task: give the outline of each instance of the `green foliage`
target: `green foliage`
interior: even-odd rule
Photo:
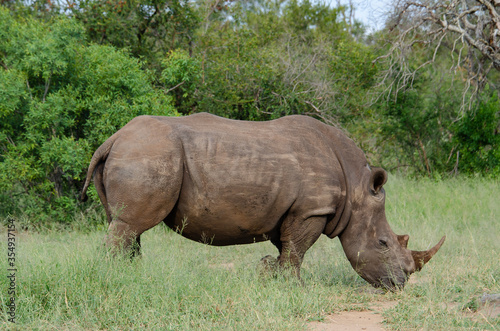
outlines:
[[[499,125],[500,121],[500,102],[497,94],[493,93],[489,99],[484,102],[480,103],[476,111],[467,114],[456,126],[454,139],[458,146],[458,157],[457,164],[459,171],[470,174],[483,174],[491,176],[496,176],[500,175],[500,129]]]
[[[288,28],[299,35],[308,34],[316,34],[320,35],[327,34],[339,36],[343,33],[342,28],[346,26],[339,22],[338,15],[345,9],[342,7],[336,8],[332,8],[324,4],[315,4],[308,0],[300,1],[292,0],[285,3],[283,7],[283,19],[287,24]]]
[[[491,84],[485,87],[470,85],[471,81],[482,78],[468,76],[468,69],[460,66],[453,50],[450,60],[450,45],[456,45],[457,41],[449,36],[443,36],[439,43],[447,47],[436,48],[415,40],[420,40],[422,31],[418,30],[408,31],[408,36],[412,41],[412,51],[405,54],[400,54],[401,48],[391,54],[389,49],[394,38],[393,29],[378,32],[372,42],[379,44],[381,54],[390,54],[381,60],[377,88],[372,90],[378,98],[373,118],[376,122],[369,121],[368,126],[373,128],[378,141],[371,144],[376,159],[387,168],[418,176],[425,175],[436,178],[457,174],[497,176],[498,152],[499,148],[498,139],[500,120],[498,116],[498,104],[494,105],[494,99],[500,95],[499,85]],[[488,102],[492,106],[486,106],[491,95],[493,99]],[[498,74],[491,71],[491,78]],[[475,66],[473,59],[468,65]],[[404,57],[404,63],[398,62]]]
[[[460,107],[462,96],[456,82],[452,83],[450,78],[432,70],[427,70],[416,75],[411,89],[398,93],[395,98],[378,103],[377,115],[380,123],[375,129],[381,138],[381,145],[376,147],[377,159],[390,171],[401,170],[405,173],[418,176],[425,175],[436,178],[455,174],[498,176],[500,158],[499,111],[498,97],[496,91],[483,101],[476,103],[470,111],[462,113]]]
[[[182,47],[187,47],[191,42],[193,34],[199,20],[196,12],[187,0],[129,0],[125,1],[119,0],[80,0],[70,4],[67,10],[71,12],[77,20],[83,24],[90,40],[96,43],[112,45],[119,48],[128,48],[135,57],[144,57],[149,65],[158,70],[160,66],[159,61],[167,51]]]
[[[173,91],[175,98],[177,110],[182,113],[190,113],[190,108],[194,103],[193,93],[195,92],[196,86],[200,83],[201,75],[201,66],[198,60],[189,56],[187,51],[180,50],[171,51],[161,65],[165,68],[161,74],[161,80],[169,91]]]
[[[387,104],[382,109],[384,112],[384,120],[381,127],[382,133],[388,141],[392,141],[396,146],[399,155],[398,162],[394,167],[406,167],[410,166],[419,173],[425,173],[430,175],[438,161],[441,147],[443,149],[440,130],[441,126],[440,118],[443,114],[433,101],[425,98],[420,91],[415,89],[398,94],[397,99]]]
[[[348,92],[354,96],[356,96],[355,92],[359,92],[359,90],[369,88],[374,82],[377,71],[377,67],[373,61],[375,58],[375,53],[370,47],[363,44],[345,40],[341,40],[336,46],[330,59],[330,71],[342,80],[341,84],[346,90],[350,88],[356,91],[354,92]]]
[[[280,71],[274,66],[279,65],[279,60],[273,51],[266,49],[258,35],[244,27],[234,30],[229,25],[204,37],[205,46],[199,50],[202,66],[202,82],[198,87],[198,91],[192,97],[196,99],[196,112],[205,111],[230,118],[254,120],[264,119],[277,108],[276,97],[271,93],[279,91],[280,77]]]
[[[0,159],[0,213],[25,213],[36,217],[41,221],[46,220],[69,221],[67,215],[73,215],[78,208],[77,197],[92,153],[104,140],[134,117],[143,114],[173,115],[176,111],[172,108],[170,98],[152,87],[152,76],[142,69],[139,62],[126,53],[107,46],[87,45],[84,30],[76,21],[63,17],[54,19],[46,23],[29,18],[13,19],[7,10],[0,8],[0,35],[10,36],[0,41],[1,58],[4,68],[0,70],[0,127],[0,141],[2,152]]]
[[[354,84],[364,87],[370,86],[371,82],[362,83],[358,81],[374,74],[372,69],[366,71],[365,76],[350,77],[345,70],[337,72],[335,64],[337,58],[353,66],[361,62],[366,63],[371,57],[369,47],[361,46],[346,32],[348,24],[340,18],[345,8],[332,8],[324,4],[314,4],[308,1],[251,1],[235,4],[226,9],[227,13],[232,19],[228,21],[219,15],[210,16],[202,29],[198,30],[197,40],[192,55],[198,59],[202,67],[202,77],[190,103],[193,112],[205,111],[232,118],[252,120],[264,120],[291,114],[311,114],[319,116],[334,117],[341,121],[352,111],[351,103],[347,106],[342,91]],[[361,99],[357,98],[357,108],[361,103]],[[349,57],[354,54],[358,56],[353,60]],[[351,78],[347,81],[343,80],[347,75]]]

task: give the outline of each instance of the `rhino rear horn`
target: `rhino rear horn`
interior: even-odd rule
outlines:
[[[412,256],[414,260],[416,268],[416,271],[420,271],[425,264],[433,257],[440,248],[444,242],[446,237],[447,236],[443,236],[437,245],[436,245],[432,248],[426,251],[411,251]]]
[[[408,243],[409,239],[409,235],[405,234],[406,235],[397,235],[397,238],[399,243],[403,248],[407,248]]]

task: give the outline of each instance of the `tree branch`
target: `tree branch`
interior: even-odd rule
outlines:
[[[394,0],[394,10],[389,30],[392,36],[391,47],[387,53],[378,57],[375,61],[385,62],[388,68],[381,76],[381,85],[385,85],[384,93],[390,95],[410,86],[416,72],[425,66],[434,62],[439,51],[451,36],[454,40],[450,55],[454,63],[450,69],[465,68],[467,72],[467,81],[464,93],[470,96],[469,102],[488,83],[488,74],[492,67],[500,72],[500,16],[499,12],[500,0],[450,0],[445,3],[439,1],[423,0]],[[411,68],[407,62],[414,46],[419,45],[432,45],[433,53],[416,69]],[[458,57],[454,54],[459,43],[464,44],[460,49]]]
[[[42,100],[42,102],[45,102],[46,96],[48,92],[51,82],[52,73],[52,69],[51,71],[45,85],[45,88]]]
[[[173,90],[179,87],[185,83],[185,81],[182,81],[182,82],[167,90],[164,92],[167,94]]]

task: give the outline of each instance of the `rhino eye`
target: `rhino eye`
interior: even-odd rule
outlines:
[[[387,248],[388,246],[386,240],[380,239],[379,242],[380,246],[383,246],[381,247]]]

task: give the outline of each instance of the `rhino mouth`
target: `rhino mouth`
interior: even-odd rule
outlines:
[[[375,277],[371,277],[367,275],[361,275],[361,277],[371,284],[374,288],[381,289],[387,291],[394,292],[403,289],[409,277],[409,274],[401,274],[399,275],[391,275]]]
[[[386,268],[384,273],[379,272],[375,273],[364,273],[357,271],[360,276],[374,287],[380,289],[393,292],[395,291],[402,290],[406,284],[406,283],[409,278],[410,274],[401,269],[391,270],[390,268]]]
[[[395,291],[402,290],[406,284],[407,280],[408,280],[409,276],[387,276],[379,279],[378,282],[372,283],[371,283],[374,287],[384,289],[384,290],[393,292]]]

